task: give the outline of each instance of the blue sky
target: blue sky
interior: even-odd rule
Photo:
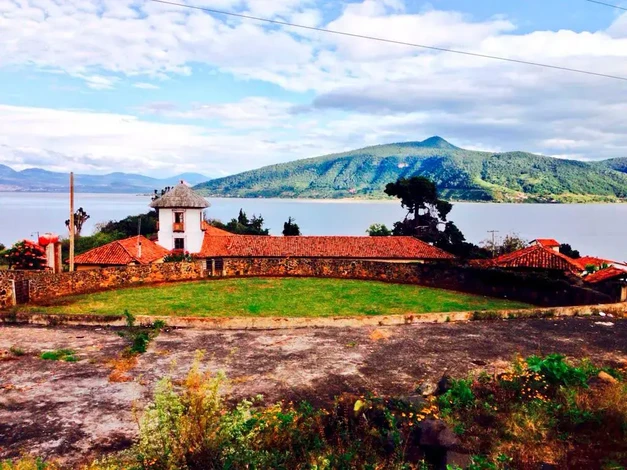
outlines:
[[[274,163],[386,142],[420,140],[436,134],[461,147],[494,151],[525,150],[566,158],[593,160],[627,155],[627,82],[599,78],[268,25],[142,0],[0,0],[0,163],[19,169],[36,166],[53,170],[98,173],[114,171],[138,172],[158,176],[194,170],[215,177]],[[305,0],[180,0],[185,3],[338,30],[627,76],[627,14],[582,0],[469,1],[455,0],[359,0],[348,2]]]

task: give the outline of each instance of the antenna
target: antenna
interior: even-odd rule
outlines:
[[[495,244],[495,233],[497,233],[500,231],[496,230],[489,230],[486,232],[491,233],[492,237],[492,258],[496,257],[495,256],[496,247]]]

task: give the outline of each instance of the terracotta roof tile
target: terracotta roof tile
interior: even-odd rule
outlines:
[[[284,257],[307,258],[403,259],[451,260],[455,258],[451,254],[411,237],[331,236],[252,236],[248,235],[214,236],[206,235],[201,249],[200,256],[205,257]]]
[[[572,260],[584,270],[587,266],[592,265],[599,267],[604,264],[611,265],[616,264],[620,265],[624,265],[624,263],[614,261],[606,259],[590,256],[584,256],[577,259]]]
[[[135,236],[129,238],[115,241],[88,251],[75,257],[74,264],[81,265],[126,265],[132,263],[147,264],[159,260],[168,254],[168,250],[162,247],[142,236]],[[138,257],[138,241],[141,241],[142,249],[141,258]]]
[[[584,277],[584,281],[591,283],[597,283],[619,277],[627,278],[627,271],[613,267],[609,267],[595,272]]]
[[[213,236],[234,236],[234,234],[225,230],[215,227],[211,225],[205,221],[203,221],[202,229],[205,233],[206,235]]]
[[[543,247],[550,248],[558,247],[561,245],[560,244],[557,240],[553,239],[534,239],[536,240],[532,240]]]
[[[562,254],[549,249],[541,245],[535,245],[507,254],[498,257],[491,260],[481,261],[479,265],[509,268],[524,268],[554,270],[569,272],[580,273],[581,269],[572,259]]]

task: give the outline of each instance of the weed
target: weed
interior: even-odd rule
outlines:
[[[136,317],[127,310],[124,310],[123,314],[125,318],[126,324],[128,328],[132,328],[135,326],[136,318]]]
[[[452,380],[450,389],[438,398],[440,409],[443,413],[450,413],[455,410],[468,409],[472,407],[475,403],[475,396],[471,388],[472,382],[469,380],[460,379],[458,380]]]
[[[484,320],[488,320],[491,321],[500,319],[501,317],[499,313],[494,311],[476,311],[472,313],[471,320],[476,321]]]
[[[357,342],[353,341],[352,341],[348,343],[347,342],[346,347],[351,348],[353,348],[357,346]]]
[[[445,320],[446,323],[451,322],[450,316],[447,316]]]
[[[152,328],[156,330],[162,330],[166,328],[167,326],[166,322],[163,320],[158,319],[160,320],[155,320],[152,325]]]
[[[557,354],[550,354],[543,358],[536,356],[530,356],[526,361],[529,370],[543,375],[548,382],[553,385],[576,386],[586,386],[589,377],[584,369],[572,366],[564,361],[564,356]]]
[[[14,355],[15,356],[23,356],[26,354],[23,348],[12,346],[9,348],[10,353]]]
[[[41,359],[46,360],[60,361],[71,362],[77,362],[79,359],[75,356],[76,352],[71,349],[56,349],[58,350],[47,351],[43,352],[40,356]]]

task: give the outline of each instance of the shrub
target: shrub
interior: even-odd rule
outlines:
[[[170,253],[164,257],[164,262],[191,262],[193,259],[189,252],[181,249],[175,249],[170,251]]]
[[[550,354],[543,358],[536,356],[530,356],[526,361],[529,370],[543,375],[548,382],[553,385],[576,386],[586,386],[589,376],[582,368],[578,368],[566,363],[563,356],[559,354]]]
[[[475,403],[476,398],[471,387],[473,381],[469,380],[460,379],[458,380],[452,380],[451,383],[450,389],[438,398],[438,403],[442,412],[445,413],[449,413],[455,410],[466,409],[470,409]]]
[[[14,244],[13,247],[3,252],[3,255],[7,262],[10,268],[25,270],[40,270],[46,268],[46,256],[43,248],[30,240],[24,240]]]

